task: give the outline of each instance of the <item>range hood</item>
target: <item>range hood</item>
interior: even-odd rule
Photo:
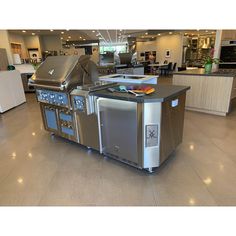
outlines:
[[[203,49],[207,49],[211,48],[210,39],[211,38],[204,38],[204,42],[201,48]]]

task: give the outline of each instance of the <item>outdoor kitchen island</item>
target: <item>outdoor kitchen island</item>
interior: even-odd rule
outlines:
[[[105,89],[93,92],[92,95],[97,97],[97,107],[100,153],[116,159],[141,169],[146,169],[151,173],[154,167],[159,167],[177,147],[181,143],[183,134],[184,115],[186,92],[190,87],[186,86],[160,85],[150,85],[156,89],[154,93],[140,97],[136,97],[135,95],[123,92],[112,92]]]

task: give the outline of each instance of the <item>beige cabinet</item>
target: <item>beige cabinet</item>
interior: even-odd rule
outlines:
[[[0,71],[3,70],[7,70],[8,64],[9,66],[7,55],[6,49],[2,48],[0,48]]]
[[[236,38],[236,30],[223,30],[222,33],[222,41],[227,40],[235,40]]]
[[[232,89],[231,98],[232,99],[236,98],[236,78],[235,76],[233,83]]]
[[[190,75],[182,75],[174,74],[173,79],[173,85],[183,85],[192,87],[187,93],[186,102],[186,109],[204,112],[207,113],[225,116],[229,111],[230,104],[232,99],[236,96],[236,78],[232,77],[214,76]]]

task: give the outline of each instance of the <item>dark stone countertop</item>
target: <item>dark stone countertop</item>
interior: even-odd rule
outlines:
[[[167,85],[156,85],[150,84],[151,87],[155,88],[155,92],[151,94],[140,97],[136,97],[135,95],[129,93],[123,92],[111,92],[106,89],[92,92],[91,93],[96,96],[101,97],[115,99],[121,100],[132,101],[140,103],[151,102],[163,102],[175,97],[185,92],[191,88],[188,86]],[[149,84],[145,84],[145,86],[147,85]]]
[[[181,71],[173,73],[175,75],[191,75],[204,76],[227,77],[235,77],[236,75],[236,69],[235,71],[231,70],[224,70],[218,69],[220,70],[209,73],[205,73],[205,69],[201,68],[203,69],[193,69]]]

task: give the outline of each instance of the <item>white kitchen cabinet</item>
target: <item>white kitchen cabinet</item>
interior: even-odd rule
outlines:
[[[25,102],[26,102],[26,100],[22,83],[21,78],[20,72],[15,70],[13,71],[1,71],[0,74],[0,113],[2,113]]]

